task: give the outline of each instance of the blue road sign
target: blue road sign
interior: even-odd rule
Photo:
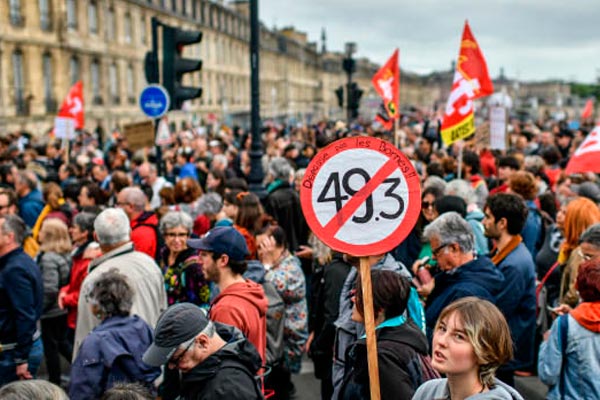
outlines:
[[[141,109],[144,113],[146,115],[151,118],[160,118],[167,113],[169,109],[170,101],[169,94],[163,86],[155,84],[151,84],[144,88],[141,93],[139,98],[139,102]]]

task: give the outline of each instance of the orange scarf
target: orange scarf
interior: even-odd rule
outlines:
[[[591,331],[596,333],[600,333],[600,302],[583,302],[570,312],[571,316],[581,325],[585,328]]]
[[[518,245],[523,241],[521,235],[515,235],[504,248],[500,249],[496,249],[492,252],[495,253],[491,259],[491,260],[496,266],[500,264],[512,251],[516,249]]]

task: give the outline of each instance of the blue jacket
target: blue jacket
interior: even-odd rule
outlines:
[[[538,373],[541,380],[551,387],[546,399],[553,400],[588,400],[600,398],[600,380],[598,376],[600,369],[600,332],[591,331],[583,327],[569,314],[556,319],[552,325],[549,339],[541,344],[538,362]],[[566,354],[562,352],[559,324],[561,318],[568,318]],[[595,326],[600,326],[598,319]]]
[[[525,201],[528,208],[528,213],[527,218],[522,230],[521,235],[523,239],[523,242],[534,259],[536,257],[538,249],[541,248],[542,242],[542,218],[538,208],[532,200]]]
[[[444,308],[455,300],[470,296],[475,296],[493,302],[505,283],[502,275],[490,260],[486,257],[479,257],[453,270],[439,273],[435,277],[435,285],[434,289],[427,299],[426,310],[426,315],[427,335],[430,342],[431,342],[435,325],[439,315]]]
[[[40,214],[43,209],[45,204],[42,195],[38,189],[30,191],[30,193],[23,197],[19,199],[18,205],[19,211],[19,215],[30,228],[34,226]]]
[[[530,367],[534,360],[534,339],[536,323],[535,265],[531,255],[523,243],[522,243],[501,261],[498,268],[503,275],[505,280],[502,290],[498,295],[496,304],[505,316],[509,326],[515,347],[514,358],[507,366],[514,370]]]
[[[188,162],[182,166],[179,172],[178,178],[181,179],[188,177],[190,177],[196,180],[198,180],[198,176],[197,171],[195,164]]]
[[[43,283],[40,269],[31,258],[20,247],[0,257],[0,343],[5,344],[17,343],[14,353],[15,362],[26,361],[32,346],[32,339],[37,329],[36,325],[42,314],[43,302]]]
[[[159,367],[151,367],[142,362],[142,357],[144,353],[153,342],[153,331],[146,323],[136,315],[127,317],[112,317],[105,320],[91,332],[84,340],[77,356],[71,368],[71,383],[69,391],[70,400],[78,400],[97,399],[117,382],[138,382],[150,388],[153,381],[160,375],[161,371]]]

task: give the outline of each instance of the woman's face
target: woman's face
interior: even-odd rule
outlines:
[[[433,221],[438,215],[437,211],[435,209],[434,204],[436,199],[434,195],[429,193],[424,196],[422,202],[422,212],[425,219],[429,222]]]
[[[79,205],[82,207],[90,206],[94,206],[95,205],[93,200],[89,197],[88,189],[86,187],[82,187],[79,194],[78,199]]]
[[[168,229],[166,231],[163,235],[167,247],[171,253],[178,253],[182,251],[187,249],[187,240],[189,236],[189,232],[184,226],[179,226],[174,228]]]
[[[69,228],[69,232],[72,240],[75,243],[80,243],[86,240],[88,236],[88,235],[87,231],[82,231],[80,227],[78,225],[74,224],[73,225],[73,226]]]
[[[461,375],[478,372],[478,365],[473,347],[466,333],[462,322],[457,313],[452,313],[440,321],[434,333],[432,345],[432,366],[440,373],[448,375]]]

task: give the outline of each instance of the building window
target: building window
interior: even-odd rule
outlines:
[[[140,21],[140,40],[142,44],[146,44],[147,38],[147,30],[146,19],[144,15],[142,15]]]
[[[127,67],[126,75],[127,83],[127,93],[128,101],[131,105],[136,103],[135,77],[133,67],[130,63]]]
[[[98,15],[97,4],[95,0],[91,0],[88,6],[88,20],[89,32],[92,34],[97,34],[98,32]]]
[[[116,64],[112,63],[109,67],[109,78],[110,98],[114,104],[120,104],[119,90],[118,73]]]
[[[71,85],[75,84],[76,82],[80,80],[80,66],[78,58],[74,56],[72,56],[70,60],[70,79]]]
[[[92,90],[93,104],[102,104],[103,102],[101,97],[100,88],[100,66],[99,61],[96,59],[92,61],[90,70],[91,80],[91,86]]]
[[[19,50],[15,50],[12,55],[13,75],[14,90],[15,96],[14,100],[16,107],[16,111],[17,115],[25,115],[28,113],[28,109],[27,105],[25,101],[24,90],[25,92],[24,83],[23,58],[23,53]]]
[[[11,24],[15,26],[22,26],[23,22],[23,19],[21,11],[21,1],[19,0],[10,0],[9,2],[9,6],[10,10],[9,11]]]
[[[182,0],[182,13],[185,17],[187,14],[187,0]]]
[[[116,24],[115,17],[115,13],[114,9],[111,7],[107,10],[106,19],[106,36],[107,40],[113,41],[115,40]]]
[[[177,0],[172,0],[171,4],[171,8],[174,13],[178,12],[177,11]]]
[[[198,1],[196,0],[192,0],[192,18],[195,20],[197,20],[198,16]]]
[[[77,0],[67,0],[66,6],[67,8],[67,28],[70,29],[76,29],[77,27]]]
[[[125,40],[126,43],[131,43],[132,41],[132,26],[131,17],[129,13],[125,14],[124,22]]]
[[[46,108],[46,113],[55,113],[57,110],[57,104],[53,92],[53,82],[52,63],[52,59],[50,53],[45,53],[42,58],[42,62],[44,85],[44,96]]]
[[[51,17],[49,4],[49,0],[39,0],[40,21],[40,25],[41,29],[47,31],[51,29]]]

